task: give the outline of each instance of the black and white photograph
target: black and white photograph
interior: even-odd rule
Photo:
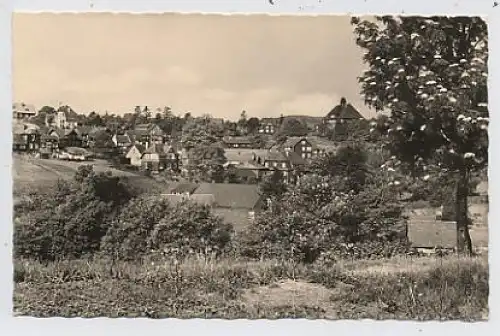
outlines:
[[[31,317],[229,319],[280,319],[458,321],[487,321],[489,316],[488,215],[488,23],[480,16],[387,16],[140,13],[13,13],[12,17],[13,315]]]

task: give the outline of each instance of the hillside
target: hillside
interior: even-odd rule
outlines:
[[[72,179],[79,166],[86,164],[91,164],[96,172],[103,172],[110,171],[115,176],[119,176],[126,177],[133,186],[143,192],[159,192],[164,190],[168,186],[150,178],[129,172],[119,170],[111,167],[104,161],[97,160],[95,161],[84,163],[54,160],[48,160],[28,158],[14,155],[12,167],[13,187],[13,192],[15,196],[21,195],[25,193],[29,190],[39,190],[55,184],[58,179],[68,180]]]

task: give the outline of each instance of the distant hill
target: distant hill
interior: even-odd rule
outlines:
[[[284,120],[285,121],[291,119],[296,119],[306,124],[310,129],[314,129],[315,126],[322,123],[322,121],[323,117],[310,116],[304,115],[286,115],[288,116],[283,116]],[[268,121],[274,121],[278,122],[280,118],[281,117],[276,117],[274,118],[262,118]]]

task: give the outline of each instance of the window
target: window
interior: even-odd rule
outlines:
[[[265,167],[269,167],[269,162],[266,161],[265,163]]]
[[[309,152],[313,151],[312,150],[312,147],[310,146],[309,146],[305,149]]]
[[[304,145],[306,145],[306,140],[302,140],[301,143]]]
[[[282,164],[282,168],[286,168],[287,166],[286,162],[283,162]]]
[[[273,166],[276,167],[277,167],[278,163],[277,162],[273,162]]]
[[[302,153],[302,158],[306,158],[306,153]]]

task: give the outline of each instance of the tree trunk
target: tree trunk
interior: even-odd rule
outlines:
[[[469,231],[468,206],[469,172],[468,168],[462,168],[459,173],[456,190],[456,212],[457,238],[457,249],[459,254],[465,253],[467,255],[472,256],[472,244]]]

